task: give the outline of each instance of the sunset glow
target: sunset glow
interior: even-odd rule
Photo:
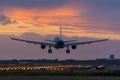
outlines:
[[[70,4],[73,2],[68,2],[70,3],[67,3],[62,6],[57,7],[52,9],[48,9],[36,8],[27,9],[16,7],[6,7],[2,9],[2,14],[3,14],[11,20],[14,20],[18,23],[7,25],[0,25],[0,34],[18,35],[20,35],[27,32],[38,33],[38,34],[46,36],[52,34],[50,35],[54,35],[59,34],[59,26],[62,25],[64,30],[64,35],[70,37],[74,36],[83,37],[101,38],[108,38],[113,39],[120,40],[120,37],[115,34],[120,34],[119,32],[117,32],[115,33],[110,30],[105,29],[110,27],[106,27],[108,26],[112,23],[110,22],[105,19],[102,20],[102,24],[99,20],[102,18],[98,18],[98,20],[94,20],[89,17],[88,17],[87,13],[90,12],[90,8],[92,12],[92,7],[90,6],[89,9],[85,9],[90,5],[85,5],[86,4],[80,6],[80,8],[74,8],[80,5],[73,3],[75,4]],[[98,29],[96,28],[99,27]],[[99,37],[97,36],[100,35]],[[104,21],[105,20],[107,21]]]

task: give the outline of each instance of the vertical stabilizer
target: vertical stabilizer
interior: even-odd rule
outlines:
[[[62,38],[62,24],[60,27],[60,38]]]

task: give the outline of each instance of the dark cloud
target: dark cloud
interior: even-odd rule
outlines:
[[[119,28],[120,23],[119,20],[120,22],[120,17],[119,13],[120,15],[120,9],[119,11],[120,7],[120,0],[75,0],[71,2],[73,3],[75,8],[79,10],[81,9],[81,5],[83,6],[82,9],[83,7],[82,11],[84,9],[85,11],[83,15],[83,18],[84,16],[87,20],[88,18],[89,24],[89,25],[83,27],[86,27],[88,29],[93,29],[97,30],[95,29],[106,30],[115,31],[119,32],[120,26]]]
[[[94,9],[98,9],[98,11],[101,10],[106,10],[106,11],[114,9],[115,10],[119,8],[117,7],[120,7],[119,3],[120,5],[120,0],[75,0],[70,2],[74,3],[72,4],[76,4],[76,6],[77,6],[81,6],[77,4],[79,4],[83,5],[85,7],[90,9],[90,8]],[[80,7],[78,7],[78,8],[79,8]]]
[[[8,7],[15,7],[27,9],[35,8],[46,9],[50,9],[55,8],[64,4],[69,0],[51,0],[53,1],[49,0],[0,0],[0,6],[1,8]]]
[[[12,20],[8,17],[4,15],[0,15],[0,24],[5,25],[17,23],[17,22],[18,21]]]
[[[113,24],[114,26],[116,24],[117,25],[120,23],[118,22],[120,19],[120,15],[119,17],[120,12],[119,7],[120,9],[120,0],[93,0],[91,1],[87,1],[90,2],[85,4],[89,6],[87,7],[90,7],[90,11],[87,12],[89,13],[85,13],[85,15],[86,17],[91,19],[92,21],[96,22],[100,22],[101,24],[105,24],[104,22],[106,22],[106,24],[112,24],[111,25]],[[108,22],[110,23],[107,23]]]

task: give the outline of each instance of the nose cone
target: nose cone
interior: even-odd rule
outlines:
[[[63,40],[59,37],[56,37],[54,40],[56,42],[61,41]]]

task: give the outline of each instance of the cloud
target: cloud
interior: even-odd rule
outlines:
[[[29,28],[26,26],[18,26],[18,28]]]
[[[0,15],[0,24],[2,25],[6,25],[18,23],[14,20],[9,19],[11,18],[4,16],[6,15]]]
[[[4,14],[8,17],[12,19],[14,19],[22,25],[24,25],[21,27],[17,27],[22,29],[18,29],[19,33],[20,34],[24,32],[23,29],[26,29],[23,26],[29,26],[31,32],[39,33],[39,34],[43,35],[54,34],[58,34],[58,28],[60,25],[69,30],[64,31],[66,36],[83,36],[107,38],[120,40],[120,37],[117,35],[120,34],[119,29],[120,29],[119,24],[120,26],[119,20],[120,22],[120,15],[119,17],[120,12],[119,7],[120,9],[120,0],[114,0],[116,1],[110,0],[52,0],[54,1],[46,0],[25,0],[21,1],[17,0],[9,0],[11,1],[5,0],[1,0],[0,3],[0,10],[1,8],[5,9],[1,12]],[[15,28],[16,26],[17,25],[11,25]]]
[[[84,22],[86,22],[84,21],[86,20],[81,17],[77,16],[77,11],[76,11],[73,9],[67,8],[67,9],[63,7],[56,9],[49,11],[50,10],[46,11],[37,10],[31,9],[32,10],[18,9],[19,8],[10,10],[3,11],[5,12],[3,13],[11,18],[15,19],[19,22],[22,22],[28,24],[32,24],[39,27],[43,27],[41,25],[47,26],[52,25],[52,26],[56,26],[56,24],[74,24],[79,21],[79,23]]]
[[[19,8],[30,9],[34,9],[32,8],[39,9],[53,9],[63,5],[70,0],[51,0],[53,1],[49,0],[21,0],[23,1],[17,0],[0,0],[0,8],[4,8],[7,7],[5,8],[14,7]]]

